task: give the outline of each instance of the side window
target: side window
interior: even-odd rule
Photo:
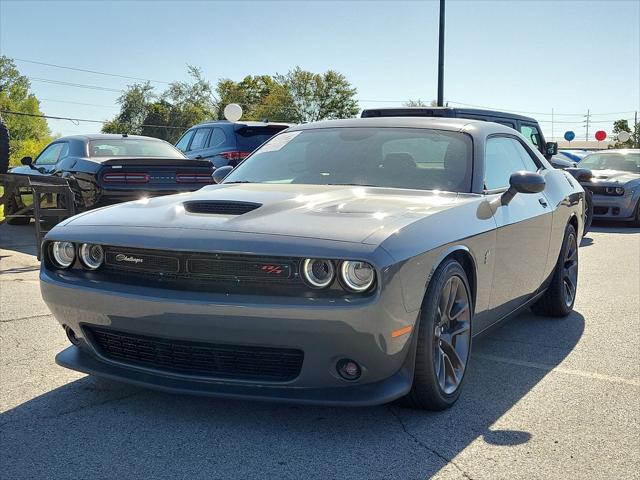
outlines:
[[[529,143],[537,149],[541,148],[540,147],[540,134],[538,129],[536,126],[525,124],[521,124],[521,133]]]
[[[486,144],[485,159],[485,188],[488,190],[498,189],[508,187],[511,174],[521,170],[525,170],[536,172],[538,168],[526,150],[519,141],[509,137],[494,137],[488,139]]]
[[[175,147],[184,152],[187,148],[191,139],[193,136],[195,132],[195,130],[188,130],[179,140],[176,144]]]
[[[223,145],[226,141],[226,136],[223,129],[217,127],[213,128],[209,142],[209,147],[215,147]]]
[[[65,158],[69,155],[69,143],[67,142],[65,142],[63,147],[58,158],[58,160],[61,160]]]
[[[57,162],[61,152],[67,143],[55,143],[49,146],[36,158],[35,164],[40,165],[52,165]]]
[[[206,143],[208,139],[211,129],[209,128],[201,128],[196,130],[193,139],[189,148],[189,152],[190,151],[198,150],[206,148]]]

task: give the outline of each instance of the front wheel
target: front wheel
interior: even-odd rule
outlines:
[[[591,191],[585,189],[585,205],[584,224],[583,235],[585,235],[590,229],[592,223],[593,217],[594,206],[593,205],[593,195]]]
[[[578,271],[578,249],[576,232],[574,226],[569,223],[566,227],[562,246],[558,260],[549,286],[543,295],[532,307],[532,311],[539,315],[558,317],[563,317],[568,315],[572,311],[577,291]]]
[[[462,266],[455,259],[447,259],[436,271],[430,283],[422,306],[417,333],[418,337],[413,384],[412,389],[402,401],[412,407],[430,410],[443,410],[454,404],[459,397],[471,350],[471,323],[473,310],[468,279]]]

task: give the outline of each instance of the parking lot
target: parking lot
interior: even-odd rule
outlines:
[[[33,227],[12,227],[0,225],[0,436],[1,478],[269,478],[439,478],[443,479],[588,478],[640,478],[640,457],[640,230],[621,225],[597,225],[581,244],[578,295],[574,313],[566,319],[541,318],[525,313],[475,342],[468,379],[459,403],[441,414],[415,411],[392,405],[367,408],[327,408],[233,401],[170,395],[88,377],[56,366],[53,356],[67,345],[67,338],[41,299],[38,282],[38,263],[34,256]]]

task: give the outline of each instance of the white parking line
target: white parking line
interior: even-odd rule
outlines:
[[[556,372],[583,377],[601,380],[610,382],[636,386],[640,386],[640,379],[619,377],[607,375],[581,370],[572,369],[556,366],[518,360],[510,358],[484,354],[472,354],[473,357],[507,364],[527,367],[550,372]]]

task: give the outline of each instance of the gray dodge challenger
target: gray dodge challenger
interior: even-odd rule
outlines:
[[[219,183],[194,192],[130,202],[77,215],[54,228],[45,238],[40,278],[43,297],[73,344],[56,356],[57,363],[71,369],[167,391],[227,397],[341,405],[372,405],[399,399],[417,408],[439,410],[451,406],[461,393],[474,336],[527,307],[542,315],[562,317],[570,314],[576,297],[579,245],[583,229],[584,190],[570,174],[554,168],[513,129],[494,123],[462,119],[414,118],[373,118],[318,122],[293,127],[275,136],[237,166],[217,169]]]

